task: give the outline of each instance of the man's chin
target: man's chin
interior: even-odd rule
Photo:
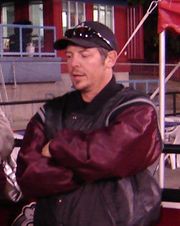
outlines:
[[[73,88],[81,92],[85,91],[84,90],[82,87],[77,86],[73,86]]]
[[[84,91],[86,89],[82,84],[74,83],[73,86],[73,88],[80,91]]]

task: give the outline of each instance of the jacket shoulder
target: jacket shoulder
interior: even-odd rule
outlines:
[[[44,106],[45,110],[46,109],[50,107],[56,107],[60,105],[69,99],[73,97],[71,96],[74,96],[77,91],[73,91],[69,92],[61,96],[56,97],[47,101]]]

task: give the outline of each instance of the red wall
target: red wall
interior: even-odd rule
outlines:
[[[43,14],[44,26],[55,26],[56,28],[56,38],[58,38],[62,37],[62,16],[61,18],[62,6],[61,1],[57,0],[44,0],[43,3]],[[53,46],[52,47],[53,39],[52,32],[51,34],[48,30],[46,33],[45,31],[45,41],[44,45],[46,49],[46,51],[51,50],[52,50]]]
[[[117,6],[116,6],[114,11],[115,30],[115,34],[117,38],[120,50],[122,49],[127,40],[127,20],[126,9],[125,7]],[[127,60],[127,54],[126,56],[123,52],[119,58],[119,61],[124,62],[128,61]]]
[[[24,2],[16,0],[15,3],[15,21],[25,20],[29,20],[29,5],[27,0],[23,1]]]
[[[114,9],[114,16],[115,30],[115,34],[118,42],[119,48],[119,53],[121,50],[124,46],[127,41],[127,18],[126,7],[119,6],[115,6]],[[130,66],[122,65],[124,66],[116,64],[114,71],[122,71],[126,72],[130,71]],[[117,61],[118,62],[128,62],[127,54],[125,54],[126,49],[119,57]]]
[[[86,20],[93,20],[93,4],[88,4],[87,2],[86,7]]]

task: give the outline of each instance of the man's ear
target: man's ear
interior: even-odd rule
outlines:
[[[112,68],[115,64],[117,60],[117,52],[114,50],[110,51],[109,51],[105,60],[105,62],[107,66],[108,67]]]

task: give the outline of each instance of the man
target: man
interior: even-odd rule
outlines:
[[[28,20],[21,20],[13,23],[15,25],[17,25],[17,27],[14,28],[14,34],[12,34],[9,38],[9,48],[10,52],[20,52],[20,27],[18,27],[18,25],[32,25],[32,22]],[[21,30],[22,36],[21,35],[22,45],[22,52],[26,52],[27,51],[27,47],[32,43],[32,35],[33,29],[29,27],[30,28],[26,27]]]
[[[30,121],[27,127],[22,147],[18,155],[17,179],[22,191],[25,196],[37,199],[34,221],[35,226],[57,225],[72,226],[113,226],[148,225],[156,216],[160,201],[159,187],[145,169],[149,166],[159,157],[161,150],[161,141],[159,133],[156,112],[152,103],[141,94],[133,90],[128,89],[116,83],[113,74],[113,68],[116,62],[118,49],[115,37],[111,30],[99,22],[86,21],[73,28],[66,31],[64,38],[56,41],[54,47],[58,50],[65,50],[67,59],[68,69],[73,86],[76,90],[59,97],[55,98],[44,105],[40,110]]]

